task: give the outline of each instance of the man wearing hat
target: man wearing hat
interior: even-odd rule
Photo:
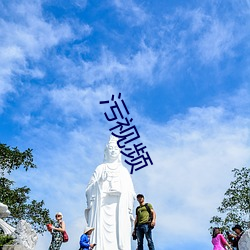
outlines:
[[[152,229],[154,228],[156,220],[156,214],[151,204],[149,203],[145,203],[144,200],[144,195],[142,194],[138,194],[137,197],[137,201],[139,202],[139,206],[136,209],[136,216],[134,224],[134,230],[132,236],[137,236],[138,250],[143,250],[143,243],[144,236],[145,234],[146,238],[148,245],[149,250],[155,250],[155,249],[152,237]]]
[[[236,234],[237,235],[232,234],[232,235],[234,238],[234,245],[235,245],[237,250],[239,250],[239,248],[238,243],[240,239],[244,232],[241,226],[239,225],[235,225],[232,229]]]
[[[94,243],[95,244],[90,244],[90,236],[92,232],[95,229],[92,227],[86,227],[83,234],[80,238],[80,249],[78,250],[90,250],[94,248],[96,244]]]

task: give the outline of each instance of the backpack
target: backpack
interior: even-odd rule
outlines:
[[[153,227],[155,226],[151,226],[151,223],[153,219],[153,215],[149,206],[148,207],[148,203],[146,203],[142,206],[145,206],[147,210],[148,214],[149,212],[149,217],[148,224],[151,229],[155,228]],[[138,217],[138,210],[140,207],[139,205],[136,209],[136,214]]]

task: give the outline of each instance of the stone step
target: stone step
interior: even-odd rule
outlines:
[[[0,250],[26,250],[23,246],[19,245],[7,245],[0,247]]]

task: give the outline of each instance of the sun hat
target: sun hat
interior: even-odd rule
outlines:
[[[84,231],[84,235],[85,234],[90,231],[93,231],[95,229],[92,227],[86,227]]]
[[[64,215],[60,212],[57,212],[55,215],[55,216],[60,215],[62,218],[63,216]]]

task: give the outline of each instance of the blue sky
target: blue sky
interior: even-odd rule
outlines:
[[[63,212],[70,240],[62,249],[77,249],[79,238],[84,228],[85,188],[96,166],[102,162],[104,147],[108,139],[110,124],[104,117],[105,107],[98,103],[121,93],[154,164],[135,172],[132,177],[136,192],[145,194],[146,201],[151,202],[157,214],[157,224],[153,235],[157,250],[196,249],[211,249],[211,239],[208,231],[210,218],[214,215],[232,178],[231,169],[248,166],[250,158],[249,130],[250,120],[249,104],[250,100],[249,74],[250,0],[226,1],[194,1],[151,1],[117,0],[103,1],[73,0],[7,1],[1,0],[0,5],[0,142],[22,149],[32,148],[38,168],[27,173],[19,170],[10,177],[15,180],[17,186],[26,185],[32,189],[31,198],[44,200],[52,215],[58,211]],[[50,233],[45,233],[38,241],[37,250],[47,249],[50,241]]]

